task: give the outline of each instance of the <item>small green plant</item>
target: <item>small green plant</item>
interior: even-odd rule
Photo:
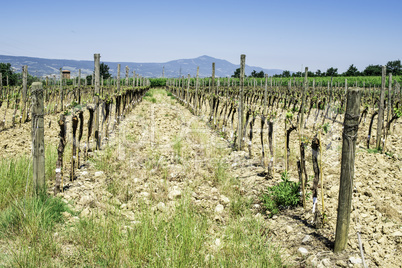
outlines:
[[[381,146],[378,150],[378,148],[372,148],[366,149],[368,153],[381,153],[382,149]]]
[[[169,93],[168,91],[167,96],[173,96],[173,95],[170,91]]]
[[[287,111],[286,116],[287,119],[292,120],[293,119],[293,115],[292,111]]]
[[[180,137],[176,137],[175,135],[173,142],[173,148],[176,160],[180,163],[181,163],[182,151],[182,138]]]
[[[226,164],[220,157],[215,164],[214,175],[214,176],[213,180],[218,183],[221,183],[225,181],[227,177],[227,172],[226,174],[227,166]]]
[[[294,182],[290,181],[287,173],[283,172],[281,177],[282,181],[276,185],[269,187],[267,193],[263,194],[262,199],[263,204],[266,209],[270,212],[270,217],[280,212],[278,210],[288,207],[293,207],[298,205],[300,200],[299,187],[299,183]]]
[[[394,110],[394,112],[397,117],[398,118],[402,117],[402,108],[399,108],[399,109],[395,107]]]
[[[324,133],[328,133],[328,131],[330,127],[330,125],[328,121],[327,123],[326,123],[322,125],[322,130],[323,128]]]

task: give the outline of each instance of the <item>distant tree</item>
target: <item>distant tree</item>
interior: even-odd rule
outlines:
[[[327,76],[335,77],[338,76],[338,68],[329,67],[331,68],[327,69],[326,73],[326,77]]]
[[[320,76],[322,76],[322,74],[321,70],[318,69],[315,74],[315,75],[319,77]]]
[[[362,73],[365,76],[381,76],[382,74],[382,67],[379,65],[370,65],[366,67]]]
[[[308,77],[315,77],[316,76],[315,73],[314,73],[310,71],[308,71]]]
[[[240,78],[240,68],[237,68],[234,73],[231,77],[236,78]]]
[[[291,74],[289,70],[284,70],[282,73],[282,77],[291,77]]]
[[[393,61],[388,61],[386,65],[387,73],[392,73],[394,75],[402,75],[402,67],[401,62],[400,60],[397,60]]]
[[[100,76],[101,78],[103,75],[103,79],[107,79],[111,77],[111,74],[109,72],[109,66],[106,64],[102,62],[100,65]]]
[[[264,76],[264,72],[262,71],[258,72],[254,70],[252,71],[250,76],[252,77],[259,78],[263,78]]]
[[[301,77],[302,75],[302,74],[299,70],[298,72],[292,73],[292,77]]]
[[[13,70],[10,63],[0,63],[0,73],[2,73],[2,78],[4,87],[6,85],[7,77],[8,75],[9,85],[12,86],[16,85],[18,80],[18,76]]]
[[[352,64],[344,74],[343,72],[343,76],[359,76],[361,74],[358,70],[357,67]]]

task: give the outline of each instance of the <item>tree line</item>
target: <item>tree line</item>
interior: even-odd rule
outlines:
[[[351,64],[347,70],[342,73],[338,73],[338,68],[332,67],[328,68],[326,72],[323,72],[319,69],[315,72],[308,71],[308,77],[326,77],[349,76],[382,76],[382,65],[370,65],[365,68],[361,73],[354,64]],[[394,75],[402,75],[402,65],[400,60],[396,60],[394,61],[388,61],[386,65],[387,74],[391,73]],[[292,73],[286,69],[282,74],[272,75],[275,77],[299,77],[304,75],[301,71]]]
[[[368,65],[361,73],[354,64],[351,64],[345,73],[338,73],[338,68],[331,67],[326,70],[326,72],[323,72],[319,69],[315,72],[308,71],[308,77],[326,77],[349,76],[382,76],[382,66],[377,64],[378,65]],[[402,75],[402,67],[401,60],[396,60],[394,61],[388,61],[386,65],[387,74],[391,73],[394,75]],[[300,77],[305,74],[301,72],[292,72],[288,70],[284,70],[281,74],[276,74],[272,77]],[[265,75],[263,71],[257,72],[254,69],[248,77],[263,78]],[[234,73],[231,77],[238,78],[240,77],[240,68],[237,68]]]

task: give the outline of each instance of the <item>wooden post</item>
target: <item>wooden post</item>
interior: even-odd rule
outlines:
[[[382,66],[382,73],[381,88],[380,97],[378,114],[377,129],[377,135],[376,146],[377,150],[380,150],[381,148],[382,133],[384,117],[384,98],[385,88],[386,70],[386,66]]]
[[[237,136],[238,134],[237,145],[239,150],[242,150],[243,140],[243,134],[242,136],[243,128],[243,99],[244,85],[245,65],[245,59],[246,55],[242,54],[241,53],[240,73],[240,84],[239,97],[238,116],[238,125]]]
[[[2,98],[3,99],[4,99],[3,90],[2,78],[2,74],[0,71],[0,95]]]
[[[100,84],[100,54],[94,54],[95,74],[95,116],[94,133],[96,144],[96,149],[100,150],[100,143],[101,139],[99,136],[99,104]]]
[[[385,153],[386,149],[386,142],[390,127],[389,125],[391,121],[391,117],[392,99],[391,91],[392,89],[392,73],[389,73],[389,79],[388,92],[387,111],[387,116],[385,133],[382,146]],[[394,91],[395,93],[395,90]]]
[[[61,191],[59,190],[63,190],[63,156],[64,150],[66,143],[66,120],[65,115],[61,112],[60,119],[58,122],[60,128],[59,137],[59,143],[57,151],[58,151],[58,158],[56,164],[56,177],[54,189],[54,195],[56,195]]]
[[[78,103],[81,104],[81,90],[80,86],[81,82],[81,69],[79,69],[78,82]]]
[[[214,113],[213,105],[215,96],[215,62],[213,62],[212,65],[212,84],[210,90],[210,119],[208,120],[212,120],[213,118],[213,111]]]
[[[198,106],[197,108],[198,102],[198,92],[199,76],[199,66],[197,66],[196,82],[195,89],[195,113],[197,116],[198,108],[197,110]]]
[[[387,122],[389,122],[391,118],[390,119],[391,115],[391,111],[392,97],[391,93],[392,87],[392,73],[389,73],[389,78],[388,93],[387,110]]]
[[[117,91],[119,94],[120,88],[120,72],[121,66],[122,65],[118,64],[117,75],[117,82],[116,80],[117,87]]]
[[[41,82],[34,82],[32,86],[32,131],[33,165],[33,181],[34,189],[37,193],[46,192],[45,185],[45,154],[44,131],[44,111],[43,90]]]
[[[305,73],[304,84],[302,92],[302,100],[299,113],[300,113],[299,131],[302,133],[302,129],[304,117],[304,108],[306,100],[306,93],[308,85],[307,77],[308,73],[308,67],[305,67]]]
[[[186,97],[187,107],[190,107],[189,98],[190,82],[190,74],[188,74],[187,83],[187,88]]]
[[[267,99],[268,83],[268,74],[265,74],[265,82],[264,97],[264,104],[263,113],[265,114],[267,110]]]
[[[305,182],[308,178],[303,179],[303,172],[305,169],[305,162],[303,158],[303,156],[304,152],[302,152],[303,148],[302,140],[303,134],[303,130],[304,111],[304,107],[306,100],[306,93],[308,84],[307,79],[308,71],[308,67],[305,67],[305,73],[304,84],[302,94],[302,102],[300,108],[299,115],[300,113],[299,132],[299,139],[300,153],[301,159],[300,163],[301,171],[300,177],[301,175],[302,189],[302,199],[303,207],[306,208],[305,199]]]
[[[70,181],[73,181],[74,179],[74,173],[76,164],[76,150],[77,152],[76,146],[77,148],[76,134],[78,123],[78,119],[77,115],[73,115],[72,120],[72,140],[73,142],[72,147],[72,151],[71,168],[70,177]]]
[[[118,64],[117,69],[117,76],[116,80],[117,90],[117,97],[120,94],[120,70],[121,66],[122,65]],[[115,120],[117,123],[118,125],[120,122],[120,102],[121,101],[117,102],[117,98],[116,99],[116,107]]]
[[[23,81],[22,96],[22,117],[20,122],[23,123],[25,123],[27,115],[26,107],[27,95],[27,72],[28,66],[26,65],[25,64],[22,68]]]
[[[129,74],[129,68],[127,65],[125,68],[126,72],[125,81],[125,86],[127,87],[128,86]]]
[[[60,81],[59,90],[61,106],[61,111],[60,109],[61,113],[64,109],[63,102],[64,98],[62,80],[63,82],[62,72],[62,68],[60,68]]]
[[[338,203],[338,210],[335,241],[334,252],[336,253],[345,249],[347,241],[350,219],[352,198],[353,185],[355,158],[355,152],[358,129],[360,110],[359,112],[361,93],[359,89],[349,89],[347,96],[347,100],[346,111],[344,121],[342,152],[341,168],[340,185]]]

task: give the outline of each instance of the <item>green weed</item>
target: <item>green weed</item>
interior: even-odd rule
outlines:
[[[180,137],[175,136],[173,139],[173,148],[175,157],[177,162],[181,163],[182,155],[182,138]]]
[[[276,185],[269,187],[267,193],[263,194],[262,199],[263,204],[266,209],[270,212],[270,217],[278,213],[280,209],[288,207],[292,207],[297,206],[300,200],[299,187],[299,183],[294,182],[290,181],[288,175],[284,172],[281,177],[282,181]]]

